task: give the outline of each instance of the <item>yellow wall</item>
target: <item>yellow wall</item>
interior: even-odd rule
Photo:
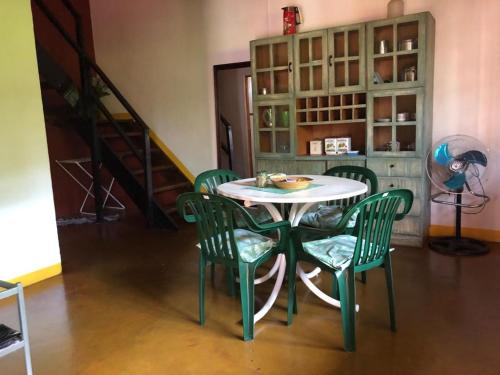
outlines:
[[[0,0],[0,279],[9,280],[16,280],[23,276],[49,267],[59,269],[60,257],[56,225],[45,130],[36,59],[30,0]]]

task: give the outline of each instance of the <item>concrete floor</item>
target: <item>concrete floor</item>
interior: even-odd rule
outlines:
[[[357,284],[357,298],[360,308],[357,318],[357,353],[344,353],[343,348],[340,311],[326,306],[298,282],[299,313],[291,327],[286,326],[286,293],[283,289],[277,302],[266,317],[256,325],[256,339],[252,342],[243,342],[239,299],[227,296],[223,269],[218,269],[215,285],[207,288],[207,319],[205,328],[197,324],[197,254],[194,227],[185,225],[177,232],[146,230],[141,222],[130,218],[122,222],[99,225],[68,226],[59,229],[64,274],[27,288],[27,305],[35,374],[251,374],[500,374],[500,360],[500,245],[494,245],[490,255],[473,258],[455,258],[442,256],[424,249],[400,248],[393,254],[398,332],[393,334],[389,328],[386,291],[382,269],[368,272],[368,285]],[[24,370],[21,351],[0,360],[0,374],[22,374]],[[15,321],[14,305],[0,304],[0,321],[11,324]],[[267,283],[256,288],[257,302],[261,304],[269,293],[272,284]],[[329,291],[329,275],[321,275],[315,281]]]

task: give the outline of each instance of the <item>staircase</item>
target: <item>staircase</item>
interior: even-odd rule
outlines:
[[[81,82],[74,82],[58,63],[49,54],[37,40],[37,56],[46,120],[61,126],[72,127],[90,147],[92,154],[92,172],[94,180],[93,192],[95,196],[96,212],[98,220],[102,217],[102,203],[99,165],[102,163],[118,182],[145,216],[150,226],[164,228],[178,228],[174,218],[176,197],[181,193],[192,189],[192,184],[150,137],[150,129],[98,65],[85,53],[82,34],[80,17],[69,0],[60,0],[75,19],[77,34],[77,41],[72,38],[42,0],[32,0],[33,6],[37,6],[78,56],[80,64]],[[97,78],[105,84],[107,88],[127,111],[129,120],[116,120],[92,89],[92,79]]]

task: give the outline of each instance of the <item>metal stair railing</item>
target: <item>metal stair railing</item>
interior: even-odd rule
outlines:
[[[151,149],[149,133],[149,128],[144,121],[133,108],[100,67],[89,57],[85,51],[82,23],[80,15],[68,0],[61,0],[62,4],[66,7],[75,20],[77,41],[72,38],[50,10],[43,0],[32,0],[57,30],[70,47],[78,54],[80,65],[80,71],[81,85],[83,94],[81,102],[83,106],[84,113],[86,113],[90,102],[96,105],[99,110],[105,117],[124,141],[136,157],[142,162],[144,170],[144,184],[146,195],[147,218],[149,224],[153,225],[153,191],[152,180]],[[143,153],[138,149],[104,105],[101,100],[94,95],[91,86],[91,70],[95,73],[104,83],[130,115],[135,123],[142,127],[143,139]],[[96,206],[96,213],[99,221],[101,217],[102,203],[99,170],[100,161],[99,143],[95,119],[87,116],[92,126],[92,166],[94,177],[94,190]]]

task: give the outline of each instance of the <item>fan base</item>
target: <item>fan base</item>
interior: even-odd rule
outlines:
[[[444,255],[457,256],[466,256],[483,255],[489,252],[488,246],[484,243],[480,241],[473,239],[469,238],[443,237],[435,237],[430,239],[428,244],[430,248],[434,251]]]

